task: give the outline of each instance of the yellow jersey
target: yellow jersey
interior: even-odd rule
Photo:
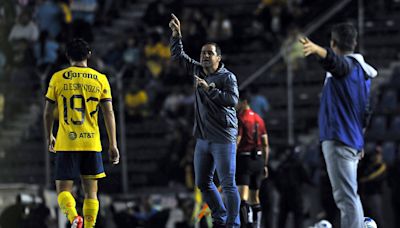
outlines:
[[[88,67],[79,67],[73,66],[57,72],[52,77],[46,94],[46,98],[49,102],[56,103],[58,109],[59,125],[56,139],[55,151],[93,151],[102,152],[98,122],[99,102],[111,101],[111,91],[109,83],[105,75],[100,73],[95,70]]]

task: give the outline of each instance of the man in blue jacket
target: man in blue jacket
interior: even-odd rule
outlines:
[[[200,57],[200,63],[191,58],[184,52],[181,37],[180,23],[177,17],[172,14],[172,18],[169,24],[172,34],[170,47],[173,58],[179,60],[189,74],[194,76],[195,88],[195,120],[193,133],[196,138],[196,144],[194,156],[195,184],[199,187],[206,202],[209,206],[212,212],[214,227],[239,227],[240,223],[239,213],[240,199],[235,181],[236,161],[236,139],[238,131],[238,126],[235,108],[239,98],[237,82],[235,75],[224,67],[221,61],[221,51],[219,47],[216,43],[207,43],[202,46]],[[226,205],[224,205],[221,196],[213,182],[214,170],[217,170],[218,177],[224,194],[226,197]]]
[[[364,142],[363,135],[369,112],[369,102],[371,79],[377,75],[377,71],[365,62],[362,55],[353,53],[357,43],[357,30],[350,24],[337,24],[332,28],[331,35],[330,48],[324,48],[314,43],[307,38],[299,40],[303,45],[305,57],[314,54],[321,58],[321,64],[327,72],[322,94],[319,115],[319,123],[320,139],[330,181],[332,186],[334,199],[341,213],[341,228],[364,228],[363,224],[364,216],[360,198],[357,192],[357,166],[362,153]]]

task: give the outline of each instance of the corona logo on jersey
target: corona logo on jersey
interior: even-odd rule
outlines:
[[[63,77],[64,79],[68,79],[71,80],[73,78],[77,78],[81,77],[86,78],[97,79],[97,75],[96,74],[84,73],[70,71],[66,71],[65,73],[64,71]]]

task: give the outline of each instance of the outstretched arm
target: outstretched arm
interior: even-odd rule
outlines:
[[[304,55],[307,56],[314,54],[321,58],[321,62],[322,66],[326,71],[330,72],[333,76],[338,77],[342,77],[347,75],[350,70],[350,64],[349,60],[344,57],[345,56],[337,55],[332,49],[328,48],[326,49],[314,43],[307,38],[305,37],[306,38],[302,38],[298,41],[303,44],[303,47]]]

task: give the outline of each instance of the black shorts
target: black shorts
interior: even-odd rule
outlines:
[[[253,158],[249,155],[240,155],[240,153],[238,153],[236,161],[236,183],[239,187],[241,185],[245,185],[249,186],[249,189],[254,190],[258,190],[261,185],[261,183],[264,178],[264,161],[263,157],[259,155],[254,158]]]
[[[55,180],[75,180],[81,176],[86,179],[97,179],[102,178],[106,176],[104,170],[101,152],[85,151],[60,151],[56,153],[55,166]]]

